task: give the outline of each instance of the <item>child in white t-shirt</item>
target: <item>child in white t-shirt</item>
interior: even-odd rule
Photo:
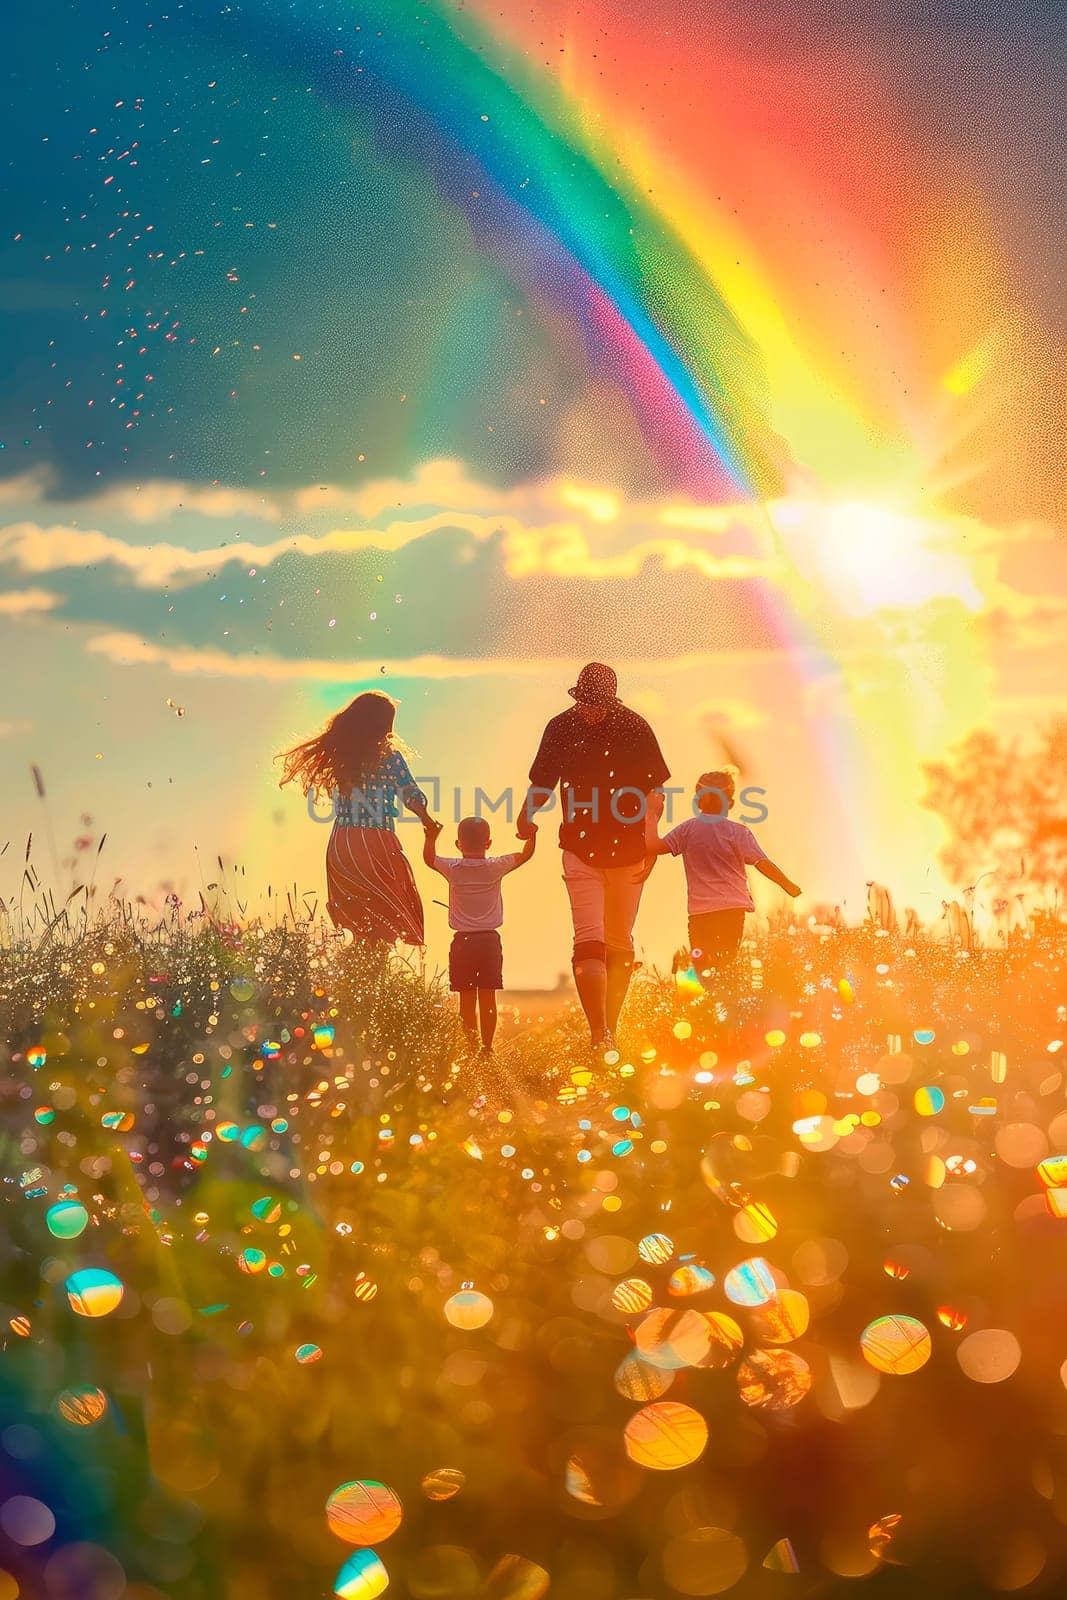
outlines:
[[[765,853],[748,826],[727,818],[735,797],[736,769],[728,768],[701,774],[695,790],[698,813],[675,826],[663,838],[652,834],[647,843],[646,876],[661,853],[682,857],[687,883],[689,945],[694,966],[701,977],[729,966],[736,958],[743,932],[745,914],[755,909],[747,879],[747,867],[752,866],[794,898],[802,892]]]
[[[437,856],[436,841],[443,825],[428,817],[424,827],[423,861],[448,881],[449,927],[454,931],[449,956],[450,988],[459,995],[460,1016],[469,1045],[476,1047],[479,1028],[483,1050],[491,1051],[497,1023],[496,992],[502,988],[502,949],[499,931],[503,921],[502,878],[531,859],[536,845],[536,832],[524,840],[521,852],[492,857],[487,854],[492,838],[487,820],[468,816],[458,823],[456,846],[460,853],[455,859]]]

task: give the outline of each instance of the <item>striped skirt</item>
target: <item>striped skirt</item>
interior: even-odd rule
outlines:
[[[387,830],[335,825],[330,837],[326,858],[328,895],[327,908],[335,926],[349,930],[357,937],[422,946],[424,942],[423,908],[410,865],[395,834]]]

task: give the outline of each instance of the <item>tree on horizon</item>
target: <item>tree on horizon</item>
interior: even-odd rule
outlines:
[[[1067,718],[1056,718],[1031,739],[1003,737],[989,729],[975,729],[941,760],[923,765],[928,785],[922,804],[941,818],[949,834],[940,858],[950,880],[963,890],[991,873],[1002,890],[1031,891],[1058,902],[1067,895]]]

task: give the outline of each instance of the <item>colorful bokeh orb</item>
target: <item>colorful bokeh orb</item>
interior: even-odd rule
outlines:
[[[356,1480],[342,1484],[330,1494],[326,1504],[327,1523],[331,1532],[347,1543],[360,1546],[375,1545],[389,1538],[400,1525],[403,1513],[399,1496],[389,1487],[374,1480]]]
[[[335,1579],[333,1593],[342,1600],[372,1600],[386,1591],[389,1581],[388,1574],[379,1557],[371,1549],[361,1549],[354,1552],[342,1566]]]
[[[631,1417],[624,1430],[625,1452],[636,1465],[652,1470],[676,1470],[692,1464],[704,1453],[708,1440],[708,1428],[704,1417],[691,1406],[665,1399],[644,1407]]]
[[[724,1293],[731,1302],[739,1306],[753,1307],[765,1304],[772,1300],[778,1291],[772,1268],[764,1258],[754,1257],[740,1263],[725,1274],[723,1282]]]
[[[917,1114],[924,1117],[930,1117],[938,1115],[943,1109],[945,1104],[945,1094],[937,1085],[925,1085],[916,1090],[914,1096],[914,1104]]]
[[[635,1329],[634,1337],[639,1355],[648,1365],[665,1370],[721,1364],[720,1360],[711,1358],[713,1350],[722,1343],[723,1331],[718,1325],[715,1315],[695,1310],[674,1310],[661,1308],[650,1311]],[[737,1347],[741,1345],[741,1336],[738,1328]]]
[[[461,1491],[465,1483],[465,1475],[460,1469],[452,1467],[443,1467],[432,1470],[424,1476],[421,1483],[422,1492],[429,1501],[442,1502],[452,1498]]]
[[[809,1364],[796,1353],[781,1349],[756,1349],[751,1351],[738,1368],[737,1381],[741,1400],[751,1408],[774,1411],[788,1410],[798,1404],[811,1390],[813,1379]]]
[[[650,1284],[639,1278],[628,1278],[616,1285],[611,1297],[612,1307],[626,1315],[633,1315],[643,1312],[650,1306],[652,1299],[652,1289]]]
[[[471,1289],[465,1289],[456,1293],[445,1303],[444,1310],[445,1319],[454,1327],[464,1331],[473,1331],[481,1328],[487,1324],[493,1316],[494,1308],[492,1300],[481,1292]]]
[[[102,1389],[88,1385],[80,1385],[64,1389],[57,1398],[56,1405],[58,1413],[65,1422],[73,1426],[87,1427],[95,1425],[104,1417],[108,1408],[108,1398]]]
[[[672,1272],[668,1285],[668,1293],[677,1298],[686,1298],[701,1294],[713,1288],[716,1282],[715,1275],[705,1265],[698,1263],[683,1263]]]
[[[84,1206],[74,1200],[61,1200],[49,1208],[46,1214],[46,1225],[50,1233],[56,1238],[69,1240],[78,1237],[88,1225],[88,1213]]]
[[[802,1336],[807,1330],[810,1319],[810,1307],[807,1299],[799,1290],[783,1289],[773,1300],[762,1306],[752,1309],[751,1323],[756,1336],[763,1342],[773,1344],[786,1344]]]
[[[633,1401],[645,1403],[659,1398],[668,1391],[674,1381],[674,1371],[656,1367],[642,1360],[640,1356],[631,1353],[624,1357],[615,1371],[614,1382],[617,1392],[625,1398]]]
[[[132,1112],[115,1111],[103,1113],[101,1117],[101,1126],[110,1131],[117,1132],[129,1132],[134,1126],[135,1118]]]
[[[79,1315],[89,1318],[105,1317],[116,1309],[123,1299],[124,1288],[120,1279],[108,1270],[99,1268],[82,1268],[70,1275],[66,1281],[66,1290],[71,1307]]]
[[[908,1315],[890,1315],[876,1319],[865,1328],[860,1340],[863,1357],[874,1370],[891,1375],[907,1375],[920,1370],[930,1358],[932,1347],[930,1334],[922,1322]]]

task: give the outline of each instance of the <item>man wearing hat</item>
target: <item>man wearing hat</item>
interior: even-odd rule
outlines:
[[[616,673],[601,662],[584,666],[575,685],[568,691],[576,704],[547,723],[529,775],[530,789],[517,827],[521,837],[531,831],[533,813],[551,803],[558,785],[562,812],[559,840],[574,929],[573,968],[577,990],[595,1045],[611,1048],[633,965],[633,928],[642,890],[647,797],[671,776],[650,725],[618,700]]]

